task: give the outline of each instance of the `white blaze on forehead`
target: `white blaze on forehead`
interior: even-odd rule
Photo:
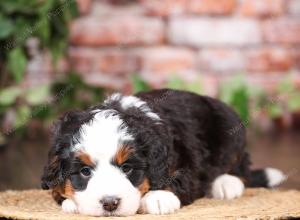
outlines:
[[[141,194],[139,190],[135,187],[132,184],[124,173],[117,167],[111,164],[111,160],[116,154],[120,145],[123,141],[132,140],[133,138],[128,132],[126,126],[115,110],[96,110],[92,113],[95,113],[94,118],[88,123],[81,125],[79,143],[74,148],[74,150],[83,150],[97,163],[92,172],[92,176],[88,181],[87,187],[81,191],[75,191],[73,198],[77,207],[75,210],[82,214],[97,216],[109,215],[126,216],[135,214],[139,206]],[[120,199],[120,203],[118,207],[114,212],[110,213],[104,210],[103,205],[101,205],[100,200],[107,196],[114,196]],[[64,206],[66,211],[70,210],[74,210],[72,204],[66,204]]]
[[[134,139],[127,132],[126,126],[124,126],[123,122],[119,117],[113,110],[104,110],[102,111],[98,110],[91,121],[81,126],[80,132],[80,136],[79,143],[74,146],[75,151],[79,150],[83,150],[93,158],[98,161],[109,160],[114,156],[117,151],[120,142]]]
[[[121,105],[121,107],[125,110],[131,107],[135,107],[139,109],[147,115],[145,116],[147,116],[155,120],[160,120],[160,118],[156,113],[152,112],[152,111],[145,101],[143,101],[137,97],[133,96],[122,96],[121,94],[117,93],[116,93],[112,95],[105,101],[105,103],[109,103],[111,101],[119,101]]]

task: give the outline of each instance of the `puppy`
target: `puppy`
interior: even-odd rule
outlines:
[[[245,129],[240,119],[234,111],[223,103],[212,98],[201,96],[188,92],[165,89],[139,93],[134,96],[124,96],[120,94],[114,94],[106,99],[103,103],[84,111],[72,111],[65,114],[56,124],[53,136],[53,144],[48,156],[48,162],[44,169],[42,184],[42,189],[52,189],[52,195],[57,202],[62,205],[63,212],[77,213],[95,216],[128,216],[137,213],[164,214],[173,213],[182,206],[190,204],[196,199],[206,196],[218,199],[233,199],[242,195],[245,187],[273,187],[281,183],[285,178],[281,171],[271,168],[251,171],[249,157],[245,150]]]

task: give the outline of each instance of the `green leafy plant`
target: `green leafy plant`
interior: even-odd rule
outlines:
[[[99,103],[103,101],[104,95],[104,89],[100,87],[96,86],[92,86],[85,83],[77,73],[72,72],[67,75],[67,77],[59,81],[54,83],[52,87],[52,94],[55,94],[57,104],[55,107],[57,112],[63,112],[67,110],[74,109],[86,109],[91,106]]]
[[[183,80],[179,77],[175,75],[169,79],[166,84],[166,88],[181,90],[184,90],[192,92],[199,94],[201,94],[203,93],[202,88],[202,84],[200,80],[197,80],[193,82],[187,82]]]
[[[267,109],[268,115],[272,118],[277,118],[283,115],[284,114],[299,111],[300,107],[300,92],[299,90],[292,81],[291,77],[287,77],[280,82],[275,90],[274,99],[270,104]]]
[[[28,60],[27,50],[25,44],[27,39],[31,37],[35,37],[39,39],[41,48],[45,48],[51,52],[54,61],[56,61],[63,53],[66,47],[68,31],[67,24],[77,13],[76,1],[72,0],[16,0],[12,1],[1,1],[0,8],[0,41],[1,49],[0,58],[1,62],[0,69],[1,82],[2,86],[12,81],[19,82],[24,78],[23,77]]]
[[[169,79],[166,83],[165,87],[168,88],[172,89],[185,90],[199,94],[203,93],[201,84],[202,84],[200,79],[193,82],[187,82],[183,80],[179,77],[175,75]],[[145,91],[148,91],[152,89],[150,85],[144,80],[143,81],[142,77],[136,74],[132,74],[130,79],[131,81],[132,89],[134,93]]]
[[[132,76],[131,74],[130,81],[131,79],[132,89],[134,93],[136,93],[144,91],[149,91],[151,88],[149,84],[148,86],[148,83],[143,80],[139,75],[135,74],[133,74]]]
[[[237,75],[225,81],[220,85],[218,98],[220,99],[235,109],[240,116],[245,126],[250,126],[253,118],[255,114],[265,113],[268,118],[272,120],[276,118],[284,116],[287,113],[291,114],[300,110],[300,92],[291,79],[289,78],[284,79],[280,82],[273,95],[266,92],[260,86],[250,85],[247,83],[243,75]],[[165,86],[165,87],[169,88],[189,91],[194,92],[199,94],[203,94],[201,80],[191,83],[187,82],[176,76],[169,79]],[[150,86],[146,82],[136,75],[134,80],[132,82],[134,88],[140,88],[136,91],[143,91],[143,89],[149,90]],[[279,99],[278,96],[283,96],[283,99]],[[137,86],[142,85],[144,86]]]
[[[0,92],[0,117],[5,115],[8,112],[13,112],[15,116],[8,130],[4,130],[3,133],[8,135],[12,133],[18,133],[22,134],[26,129],[30,121],[37,119],[42,124],[47,124],[50,120],[51,122],[60,114],[71,109],[85,109],[102,101],[104,96],[104,90],[98,87],[89,85],[84,82],[77,73],[70,72],[65,77],[50,85],[43,85],[32,88],[22,88],[14,86],[6,88]],[[0,134],[1,139],[6,136]]]
[[[40,50],[51,52],[54,66],[56,62],[63,54],[67,46],[68,28],[68,23],[78,14],[76,0],[15,0],[13,1],[1,1],[0,8],[0,121],[10,118],[5,123],[7,128],[2,128],[2,132],[9,134],[13,131],[24,130],[31,119],[39,118],[41,120],[51,117],[51,114],[58,113],[59,109],[56,105],[49,107],[48,99],[53,96],[52,91],[53,85],[43,85],[32,88],[24,88],[18,84],[23,80],[27,65],[30,58],[28,49],[26,45],[28,39],[33,37],[38,39]],[[1,143],[6,136],[2,133],[0,136]]]
[[[220,90],[219,95],[220,99],[234,108],[238,113],[245,124],[248,124],[250,117],[250,110],[249,112],[250,106],[249,89],[243,77],[239,75],[232,79],[222,84]]]

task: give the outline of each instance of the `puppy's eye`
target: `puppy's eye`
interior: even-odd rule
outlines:
[[[90,177],[92,172],[91,173],[91,168],[89,167],[83,167],[80,171],[81,175],[85,177]]]
[[[128,164],[124,164],[120,167],[123,172],[128,175],[132,172],[133,168]]]

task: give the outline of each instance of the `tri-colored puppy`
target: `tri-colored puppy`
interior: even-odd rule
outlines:
[[[242,195],[245,187],[272,187],[277,185],[286,178],[280,171],[272,168],[251,171],[249,157],[245,150],[245,129],[236,113],[229,107],[217,100],[187,92],[164,89],[141,93],[134,96],[124,96],[120,94],[115,94],[106,99],[103,103],[84,111],[74,111],[66,113],[58,122],[54,131],[53,144],[49,154],[48,163],[45,167],[42,182],[43,189],[52,189],[55,200],[62,205],[62,209],[67,212],[98,216],[128,216],[136,213],[165,214],[172,213],[184,205],[192,203],[195,199],[207,196],[219,199],[233,199]]]

